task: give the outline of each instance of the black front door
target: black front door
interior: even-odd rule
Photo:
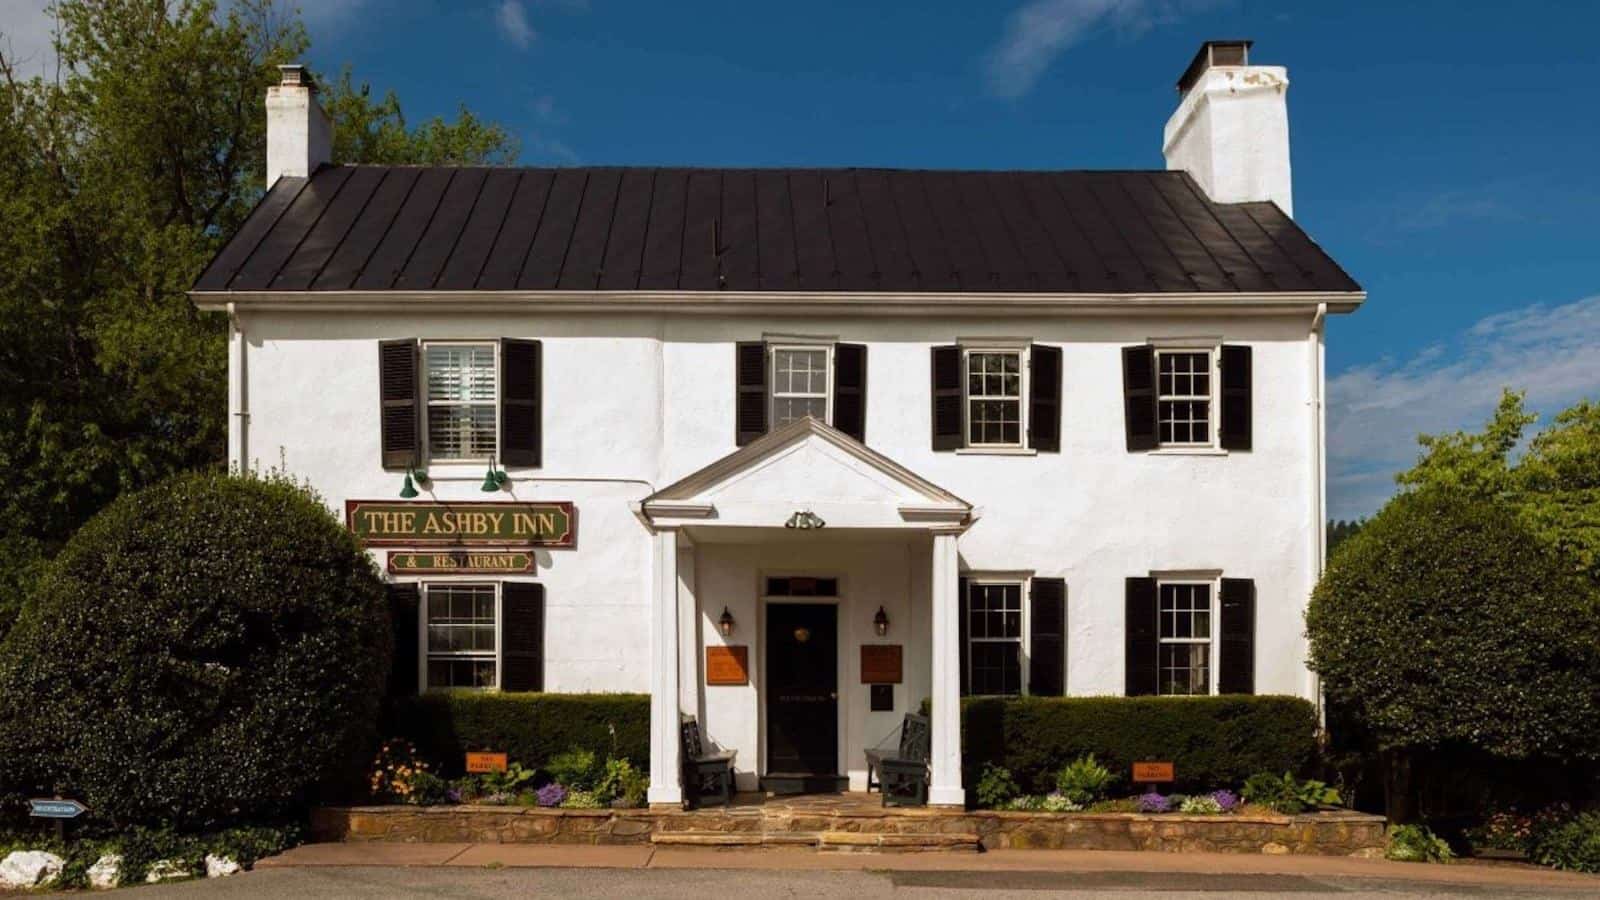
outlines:
[[[767,769],[768,773],[831,775],[837,772],[837,629],[836,606],[824,604],[770,603],[767,607],[766,658],[766,682]]]

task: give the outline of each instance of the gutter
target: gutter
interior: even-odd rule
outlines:
[[[1309,573],[1308,602],[1326,566],[1326,506],[1325,387],[1325,344],[1324,335],[1327,310],[1325,305],[1318,306],[1307,338],[1311,395],[1309,406],[1309,424],[1311,439],[1310,463],[1312,480],[1309,552]],[[1319,675],[1307,668],[1307,688],[1315,705],[1319,728],[1326,728],[1326,714]],[[1309,640],[1306,649],[1309,654]]]
[[[249,470],[248,437],[249,419],[247,383],[247,342],[235,302],[229,301],[225,307],[228,318],[228,338],[230,354],[228,393],[229,410],[228,459],[230,469],[236,474],[243,474]]]

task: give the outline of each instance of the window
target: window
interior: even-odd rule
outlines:
[[[772,419],[771,428],[775,429],[807,416],[826,422],[829,418],[829,348],[825,346],[776,346],[771,353],[771,393]]]
[[[1021,447],[1024,432],[1022,395],[1024,359],[1023,350],[966,349],[964,353],[966,376],[965,406],[967,431],[966,444],[970,447]]]
[[[1204,446],[1211,444],[1211,394],[1213,359],[1210,350],[1187,350],[1179,351],[1157,350],[1157,428],[1158,444],[1166,446]]]
[[[1212,585],[1205,582],[1161,582],[1158,587],[1159,598],[1158,603],[1158,693],[1165,695],[1202,695],[1211,693],[1211,651]]]
[[[498,589],[492,584],[451,584],[424,585],[426,668],[426,687],[432,689],[492,689],[499,686],[497,658]]]
[[[968,582],[968,643],[969,693],[975,695],[1018,695],[1022,693],[1022,673],[1021,656],[1023,633],[1022,599],[1024,586],[1019,582],[984,583]]]
[[[497,417],[498,403],[496,345],[491,343],[429,343],[424,346],[424,362],[426,373],[426,431],[429,459],[436,461],[481,461],[497,456]]]

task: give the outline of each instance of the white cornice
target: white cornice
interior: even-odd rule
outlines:
[[[650,313],[681,315],[780,314],[785,316],[922,315],[932,312],[955,315],[1032,316],[1045,313],[1126,314],[1131,312],[1282,313],[1313,313],[1323,303],[1329,312],[1352,312],[1366,300],[1366,292],[1176,293],[905,293],[871,292],[505,291],[190,291],[190,298],[201,310],[225,310],[231,302],[239,310],[291,310],[327,312],[386,311],[569,313],[575,312]]]

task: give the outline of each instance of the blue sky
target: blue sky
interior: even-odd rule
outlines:
[[[1546,412],[1600,391],[1600,110],[1592,92],[1600,79],[1600,3],[1270,3],[1253,0],[1034,0],[1030,2],[628,2],[613,0],[303,0],[314,43],[309,62],[326,72],[348,63],[377,90],[396,89],[412,119],[451,112],[463,102],[518,134],[528,164],[850,165],[981,168],[1161,168],[1160,129],[1176,103],[1173,83],[1203,38],[1253,37],[1253,61],[1288,66],[1295,208],[1300,222],[1370,291],[1366,309],[1333,320],[1329,328],[1330,513],[1342,517],[1371,512],[1392,490],[1392,473],[1414,459],[1416,433],[1475,425],[1488,413],[1502,385],[1526,389],[1534,406]],[[0,30],[25,41],[33,0],[0,0]]]

